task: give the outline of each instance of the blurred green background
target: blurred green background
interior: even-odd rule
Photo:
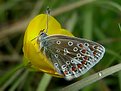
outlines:
[[[119,25],[121,22],[121,0],[0,0],[0,91],[54,91],[58,88],[63,88],[63,87],[73,83],[101,70],[105,69],[116,64],[120,63],[121,59],[121,31],[119,27]],[[30,20],[37,15],[41,13],[44,13],[48,5],[51,9],[51,15],[52,15],[59,21],[63,28],[65,28],[72,32],[76,37],[84,38],[92,40],[100,43],[105,46],[106,50],[106,52],[103,59],[91,70],[84,75],[79,78],[75,79],[71,81],[67,81],[63,79],[52,77],[41,72],[37,72],[31,71],[26,68],[21,68],[20,70],[16,71],[17,69],[21,67],[21,65],[23,58],[23,54],[22,49],[24,33],[28,25]],[[92,84],[83,88],[79,91],[121,91],[121,72],[118,72]]]

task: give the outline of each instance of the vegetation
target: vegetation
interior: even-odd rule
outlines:
[[[56,91],[60,90],[65,91],[78,91],[76,90],[85,91],[121,91],[121,54],[121,1],[119,0],[1,0],[0,3],[0,91]],[[42,72],[37,72],[28,68],[23,65],[23,52],[22,50],[24,33],[28,25],[30,20],[37,15],[45,12],[48,5],[51,9],[51,15],[55,17],[59,21],[63,28],[68,30],[73,33],[73,35],[80,38],[84,38],[92,40],[100,43],[106,48],[106,52],[102,60],[92,69],[82,76],[78,78],[71,81],[67,81],[62,78],[56,78]]]

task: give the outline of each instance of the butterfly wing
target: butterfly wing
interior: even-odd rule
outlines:
[[[56,71],[59,73],[64,75],[67,80],[70,80],[84,74],[85,73],[96,64],[101,60],[105,52],[105,48],[101,45],[95,42],[79,38],[74,37],[70,37],[61,35],[55,35],[51,36],[47,36],[44,41],[47,42],[43,44],[43,52],[50,60],[54,66]]]

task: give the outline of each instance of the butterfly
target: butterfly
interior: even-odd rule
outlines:
[[[54,67],[56,72],[57,72],[62,75],[63,75],[66,80],[71,80],[80,76],[87,72],[89,70],[101,60],[105,52],[105,48],[100,44],[92,41],[81,38],[65,36],[66,35],[52,35],[48,36],[44,31],[44,28],[40,33],[38,37],[37,38],[37,42],[39,46],[41,52],[50,60]]]

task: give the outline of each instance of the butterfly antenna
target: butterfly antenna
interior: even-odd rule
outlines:
[[[39,36],[36,37],[31,40],[32,41],[39,37]]]
[[[48,25],[50,12],[50,8],[48,7],[47,7],[46,12],[47,16],[46,29],[46,34],[48,31]]]
[[[38,38],[41,33],[42,32],[46,29],[42,29],[42,31],[41,29],[39,35],[32,39],[31,41],[36,40],[34,39]]]

